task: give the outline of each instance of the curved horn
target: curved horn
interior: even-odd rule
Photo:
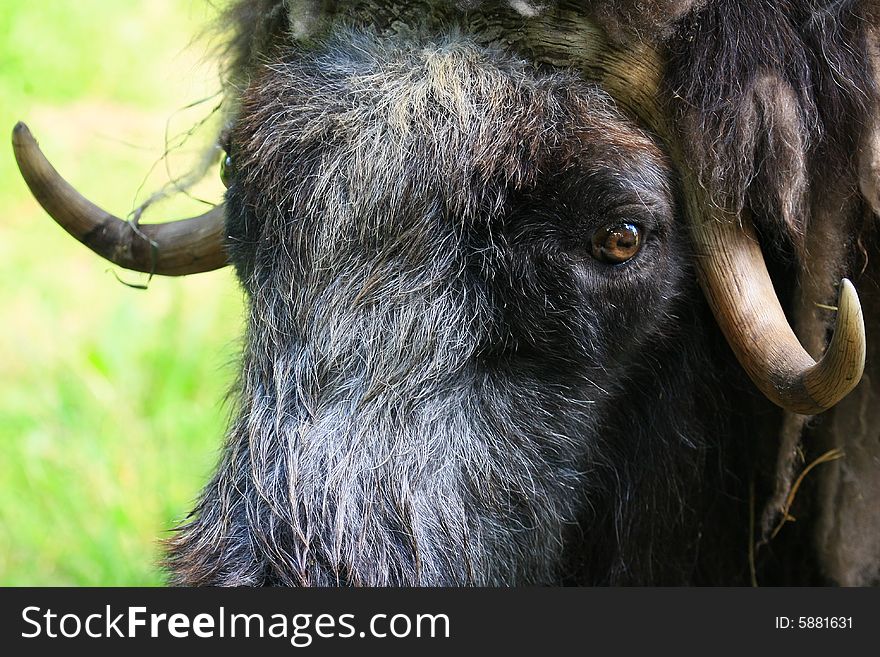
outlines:
[[[858,297],[852,284],[844,278],[839,293],[837,321],[832,341],[818,364],[804,350],[788,322],[774,289],[757,239],[749,219],[720,210],[700,182],[682,148],[680,133],[672,123],[662,100],[663,55],[653,47],[640,43],[619,47],[605,41],[594,31],[589,34],[592,47],[582,68],[590,78],[599,80],[615,99],[640,118],[665,142],[680,177],[691,235],[699,255],[697,265],[701,285],[715,317],[737,358],[759,389],[772,401],[786,410],[803,414],[816,414],[833,407],[857,385],[863,373],[866,348],[864,323]]]
[[[161,224],[145,224],[137,227],[99,208],[80,194],[62,178],[42,153],[35,139],[25,124],[20,122],[13,129],[12,143],[18,166],[33,195],[50,216],[70,234],[99,255],[124,268],[151,274],[175,276],[211,271],[227,265],[227,258],[224,248],[224,210],[222,204],[197,217]]]
[[[692,232],[698,251],[702,286],[718,323],[737,358],[759,389],[772,401],[786,410],[802,414],[817,414],[834,406],[858,384],[864,369],[866,346],[864,323],[858,296],[851,282],[844,278],[839,290],[837,319],[833,337],[823,357],[816,363],[803,348],[788,323],[772,284],[758,241],[750,224],[745,220],[740,224],[734,220],[720,221],[709,219],[692,223]]]

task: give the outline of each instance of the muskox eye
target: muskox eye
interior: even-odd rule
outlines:
[[[233,178],[234,167],[231,155],[225,152],[221,160],[220,173],[220,178],[225,187],[229,187]]]
[[[601,228],[594,233],[592,239],[592,255],[601,262],[609,264],[618,264],[628,261],[638,253],[642,245],[642,231],[638,226],[628,223],[622,223]]]

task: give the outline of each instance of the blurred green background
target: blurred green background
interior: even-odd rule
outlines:
[[[7,137],[0,148],[0,469],[0,585],[161,585],[160,540],[185,516],[217,460],[227,414],[223,400],[233,378],[243,317],[241,294],[230,270],[180,279],[153,279],[145,292],[118,283],[111,268],[51,222],[29,194],[18,173]],[[95,203],[123,217],[167,180],[167,172],[182,174],[206,140],[192,140],[163,160],[166,133],[179,134],[209,114],[216,98],[183,112],[182,108],[218,91],[216,69],[206,41],[195,40],[217,11],[206,0],[0,0],[0,127],[9,135],[16,120],[25,119],[56,169]],[[147,222],[204,212],[205,206],[177,197],[146,216]],[[223,191],[212,176],[198,195],[216,201]],[[124,280],[142,284],[146,277],[117,270]]]

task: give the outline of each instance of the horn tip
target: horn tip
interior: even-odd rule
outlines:
[[[18,121],[15,125],[13,129],[13,136],[26,135],[30,136],[31,133],[27,125],[22,121]]]
[[[839,313],[848,316],[861,315],[861,306],[858,294],[852,282],[846,278],[841,279],[838,297],[838,305]]]
[[[866,338],[863,314],[859,298],[853,283],[847,277],[841,280],[838,302],[838,320],[837,325],[849,341],[851,353],[851,378],[853,388],[861,378],[864,370],[866,354]]]
[[[35,140],[28,126],[22,121],[18,121],[15,125],[12,132],[12,141],[14,147],[19,147],[25,144],[31,143],[35,143]]]

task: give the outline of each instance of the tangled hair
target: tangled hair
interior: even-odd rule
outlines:
[[[811,188],[841,185],[858,179],[854,155],[879,103],[866,34],[879,13],[874,0],[583,0],[584,11],[590,12],[614,39],[661,42],[670,54],[665,88],[689,156],[718,204],[738,213],[747,207],[776,239],[803,256],[803,238],[809,221]],[[311,15],[322,11],[324,0],[242,0],[232,4],[225,21],[234,26],[228,44],[228,74],[233,106],[249,75],[299,28],[304,34]],[[558,0],[535,2],[468,0],[446,0],[447,4],[471,11],[488,4],[507,4],[528,17],[560,4]]]
[[[719,204],[738,212],[746,208],[780,240],[802,253],[804,235],[809,224],[811,188],[827,191],[858,180],[855,158],[861,137],[877,106],[877,95],[868,54],[866,3],[853,0],[715,0],[682,19],[669,43],[670,55],[667,83],[688,155]]]
[[[251,303],[236,421],[232,425],[223,462],[188,524],[170,542],[169,566],[177,584],[440,585],[680,583],[737,572],[737,565],[712,563],[699,553],[700,540],[723,542],[736,523],[717,523],[729,510],[721,493],[727,472],[715,466],[724,414],[714,411],[716,381],[701,363],[720,356],[702,328],[705,308],[697,304],[674,211],[667,163],[651,140],[617,112],[605,93],[569,74],[540,72],[523,61],[455,34],[416,41],[379,38],[368,30],[339,30],[317,49],[289,52],[251,80],[228,145],[236,164],[227,200],[231,255]],[[633,268],[598,272],[576,244],[619,206],[652,230],[652,241]]]
[[[657,145],[594,85],[453,29],[384,33],[365,25],[319,26],[324,0],[238,0],[227,12],[226,78],[229,125],[222,138],[234,164],[227,200],[228,249],[251,304],[235,414],[220,467],[188,521],[169,543],[168,565],[175,583],[224,585],[621,584],[745,583],[748,579],[749,481],[765,496],[785,491],[804,422],[791,424],[780,478],[766,453],[782,416],[756,396],[717,330],[696,285],[669,164]],[[776,260],[783,302],[790,302],[797,257],[821,273],[811,304],[851,254],[842,247],[816,259],[816,235],[843,235],[835,209],[815,211],[818,192],[835,201],[858,195],[854,154],[877,105],[864,31],[870,3],[844,0],[621,0],[582,3],[615,40],[650,40],[670,53],[664,91],[695,169],[720,206],[751,214]],[[599,271],[584,246],[607,218],[623,216],[648,228],[651,239],[633,265]],[[814,557],[802,539],[776,572],[780,583],[816,583]],[[526,19],[565,2],[494,2]],[[475,11],[488,2],[432,0],[449,11]],[[779,565],[771,555],[759,555],[752,572]],[[825,325],[814,321],[814,343],[821,348]],[[395,3],[379,2],[391,21]]]

